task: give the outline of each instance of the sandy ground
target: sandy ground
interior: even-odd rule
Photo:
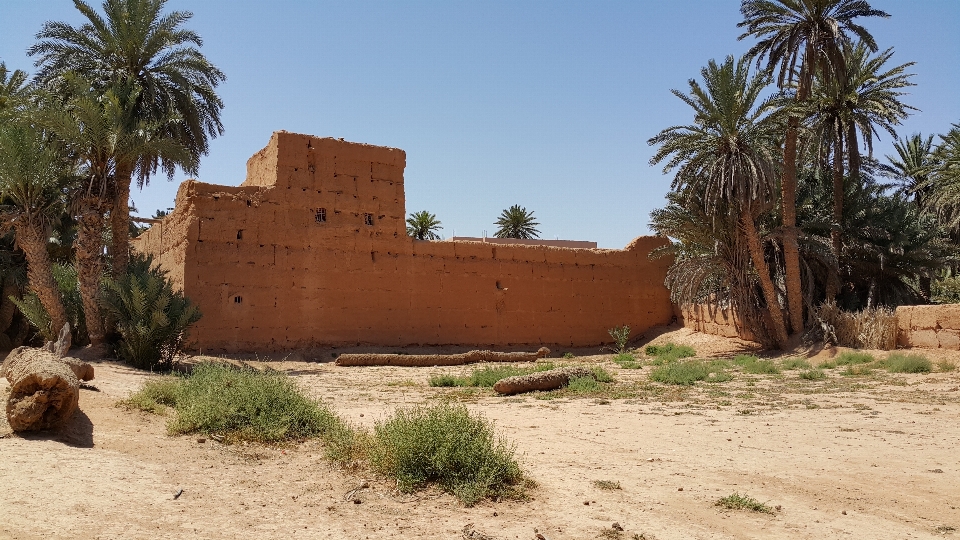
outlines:
[[[438,373],[468,373],[473,366],[450,368],[341,368],[329,363],[286,361],[269,364],[296,376],[304,388],[356,423],[370,425],[400,406],[453,398],[488,416],[516,446],[527,474],[539,484],[528,501],[486,502],[467,509],[451,496],[430,490],[411,496],[398,494],[389,483],[362,470],[339,470],[322,458],[320,446],[313,442],[277,448],[254,445],[225,446],[211,440],[165,435],[165,418],[115,406],[150,375],[108,361],[96,364],[96,391],[82,389],[79,414],[61,431],[21,436],[0,430],[0,539],[83,538],[110,539],[169,538],[460,538],[467,523],[496,539],[534,539],[537,530],[546,539],[624,538],[665,539],[790,538],[941,538],[960,528],[960,372],[900,375],[879,372],[863,377],[843,377],[835,369],[825,381],[804,381],[788,370],[778,377],[739,374],[730,382],[678,389],[648,382],[649,369],[623,370],[601,355],[576,360],[601,364],[617,378],[613,390],[602,396],[583,397],[531,395],[503,399],[488,391],[428,387],[427,378]],[[723,357],[743,348],[743,344],[679,330],[655,338],[695,344],[700,353]],[[773,515],[719,509],[714,501],[737,491],[779,508]],[[619,482],[622,490],[603,490],[593,484],[600,479]],[[960,364],[960,353],[925,352],[935,360],[951,355]],[[370,484],[348,500],[344,497],[365,480]],[[610,527],[615,521],[624,528],[621,534]],[[813,362],[834,354],[825,350]]]

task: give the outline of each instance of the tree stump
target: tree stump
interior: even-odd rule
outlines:
[[[566,386],[570,380],[582,377],[593,377],[592,371],[588,369],[579,367],[571,367],[569,368],[561,368],[524,375],[507,377],[496,382],[493,389],[500,394],[509,395],[534,391],[554,390]]]
[[[69,325],[65,325],[57,341],[48,343],[43,349],[19,347],[11,352],[0,366],[0,376],[5,377],[12,387],[6,403],[7,420],[14,431],[23,431],[45,429],[59,426],[70,418],[78,406],[80,380],[88,381],[94,378],[94,369],[90,364],[74,358],[62,357],[70,347]]]

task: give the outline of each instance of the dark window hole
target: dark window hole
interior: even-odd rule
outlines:
[[[237,240],[241,240],[243,237],[243,230],[238,230],[237,235]]]
[[[364,224],[370,226],[374,225],[374,218],[373,214],[368,213],[364,213]]]
[[[242,302],[242,297],[240,296],[235,296],[234,299],[234,303],[239,304],[243,303]]]
[[[326,208],[317,208],[315,215],[315,221],[318,223],[322,223],[326,221],[327,217]]]

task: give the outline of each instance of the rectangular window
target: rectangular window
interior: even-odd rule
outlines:
[[[364,224],[370,226],[374,225],[374,219],[373,214],[369,213],[365,213],[364,216]]]
[[[327,218],[326,215],[326,209],[324,208],[318,208],[316,211],[315,216],[315,220],[317,223],[321,223],[325,222]]]

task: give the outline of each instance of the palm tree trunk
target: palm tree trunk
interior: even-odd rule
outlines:
[[[784,147],[784,163],[781,200],[783,220],[784,255],[785,273],[785,283],[787,295],[787,301],[791,330],[795,334],[803,331],[803,301],[799,254],[798,231],[796,227],[797,154],[797,146],[799,131],[799,119],[791,117],[788,122],[788,127]]]
[[[130,216],[129,201],[131,185],[132,170],[125,166],[118,166],[116,174],[116,193],[110,215],[111,223],[112,243],[111,252],[113,259],[113,276],[118,279],[126,273],[129,260],[129,251],[130,235],[129,230]]]
[[[106,337],[99,303],[100,285],[103,272],[103,234],[105,226],[103,212],[103,203],[97,197],[87,197],[80,202],[80,216],[77,237],[75,244],[75,252],[79,286],[89,338],[92,345],[101,345]]]
[[[52,273],[52,263],[47,250],[47,238],[42,229],[26,222],[16,228],[16,241],[24,252],[27,263],[27,275],[30,289],[36,294],[51,320],[51,331],[55,335],[68,321],[60,292]]]
[[[746,210],[741,210],[740,221],[748,243],[748,247],[754,267],[759,277],[761,286],[773,326],[774,339],[778,347],[782,350],[787,347],[788,336],[781,306],[770,275],[770,270],[764,257],[757,230],[752,215]]]
[[[839,264],[842,248],[842,231],[841,226],[843,218],[844,186],[844,175],[843,164],[844,152],[842,128],[838,127],[834,138],[833,161],[833,221],[831,229],[831,235],[834,255],[838,263],[838,274],[839,272]],[[828,290],[827,301],[831,300],[833,297],[829,295]]]

